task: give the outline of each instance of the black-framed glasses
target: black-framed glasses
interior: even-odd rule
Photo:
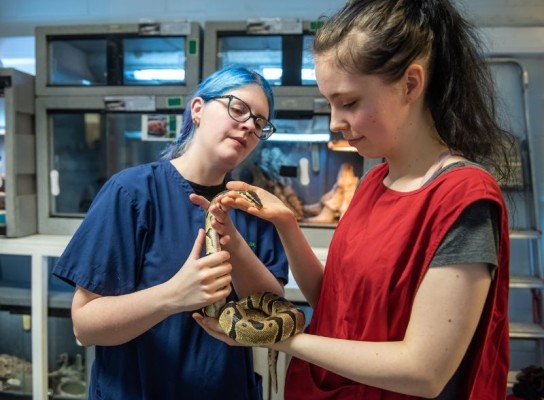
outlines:
[[[250,107],[246,102],[233,95],[224,95],[211,98],[210,100],[223,99],[228,99],[227,109],[230,117],[237,122],[245,122],[252,118],[255,124],[256,129],[254,132],[257,137],[262,140],[267,140],[276,130],[275,126],[265,118],[261,116],[255,115],[251,112]]]

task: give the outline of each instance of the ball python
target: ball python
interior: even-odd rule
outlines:
[[[224,299],[204,307],[202,311],[204,315],[217,319],[222,330],[230,337],[240,344],[248,346],[266,346],[289,338],[301,332],[305,325],[305,316],[304,312],[286,299],[271,292],[266,292],[248,296],[237,301],[228,301]],[[210,210],[211,206],[217,203],[217,199],[229,191],[224,191],[215,196],[211,201],[205,219],[206,243],[206,255],[221,251],[218,233],[211,226],[213,216]],[[268,362],[272,386],[277,393],[277,371],[276,367],[278,354],[276,350],[268,349]],[[256,192],[245,190],[237,190],[237,192],[253,206],[260,209],[262,204]]]

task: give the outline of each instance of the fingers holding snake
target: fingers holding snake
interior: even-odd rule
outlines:
[[[211,215],[209,225],[218,236],[219,243],[221,246],[225,246],[229,243],[231,238],[236,234],[236,230],[229,215],[228,211],[230,207],[223,205],[219,203],[215,203],[209,207],[208,211]]]
[[[232,301],[227,304],[223,301],[208,306],[203,309],[204,315],[217,318],[220,325],[227,334],[239,343],[257,346],[262,345],[268,345],[288,338],[302,331],[304,324],[304,313],[287,300],[272,293],[267,292],[247,297],[236,302]],[[221,251],[218,232],[213,228],[213,221],[214,217],[213,210],[217,206],[216,212],[218,213],[223,200],[230,197],[232,199],[241,198],[255,209],[263,209],[263,203],[257,193],[252,190],[231,190],[219,194],[213,198],[209,205],[205,220],[206,236],[206,254],[212,254]],[[274,198],[274,196],[262,189],[261,191]]]
[[[192,311],[200,308],[211,302],[215,302],[228,296],[232,290],[230,283],[232,279],[231,274],[232,270],[232,266],[229,261],[230,255],[227,251],[222,251],[202,257],[201,254],[202,245],[204,242],[204,232],[200,230],[190,255],[183,265],[166,283],[171,294],[169,303],[175,312],[184,311]]]
[[[210,201],[207,200],[203,197],[192,193],[189,197],[193,204],[200,206],[206,213],[206,223],[205,221],[207,241],[212,240],[218,240],[221,246],[227,246],[230,240],[237,231],[233,224],[229,214],[230,208],[228,204],[222,204],[221,201],[224,196],[227,192],[226,191],[219,194]],[[210,248],[208,244],[206,248],[209,255]]]
[[[287,300],[273,293],[266,292],[261,294],[252,295],[237,301],[231,301],[225,304],[221,310],[216,325],[207,325],[207,331],[214,337],[231,345],[260,346],[268,346],[290,338],[304,330],[305,322],[305,313]],[[269,348],[268,355],[269,372],[272,386],[276,394],[278,390],[277,365],[278,350]]]
[[[290,218],[294,215],[292,209],[286,206],[284,202],[273,194],[263,189],[249,185],[243,182],[233,181],[227,184],[228,191],[221,200],[221,204],[225,204],[231,207],[243,210],[249,213],[274,223]],[[242,194],[245,190],[237,190],[241,187],[248,187],[252,189],[248,191],[254,196],[260,199],[260,206],[255,206],[252,201]]]
[[[206,317],[199,313],[193,313],[192,316],[195,321],[211,336],[231,346],[242,346],[227,335],[219,325],[219,323],[217,319],[209,317]]]
[[[224,300],[206,306],[202,311],[204,315],[212,318],[205,318],[199,315],[192,316],[210,335],[231,345],[261,346],[268,346],[287,339],[303,331],[305,324],[305,316],[303,311],[297,308],[289,301],[273,293],[266,292],[249,296],[237,301],[231,301],[225,304]],[[206,236],[206,254],[212,254],[221,251],[220,230],[225,227],[225,233],[230,229],[235,229],[224,207],[235,207],[266,219],[280,218],[288,213],[293,213],[279,199],[270,193],[243,183],[245,190],[230,190],[219,194],[210,202],[205,220]],[[269,366],[272,385],[277,393],[277,373],[276,369],[277,351],[269,349]],[[261,193],[266,199],[266,207],[260,197]],[[213,318],[217,321],[209,322]]]
[[[304,330],[305,322],[305,316],[304,312],[285,299],[272,293],[267,292],[253,295],[237,301],[230,301],[222,308],[219,318],[206,317],[197,313],[192,314],[195,321],[211,335],[220,340],[230,345],[235,346],[267,347],[296,335]]]

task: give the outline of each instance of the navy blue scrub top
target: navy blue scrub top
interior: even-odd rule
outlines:
[[[123,170],[110,178],[97,195],[80,227],[76,232],[53,270],[53,274],[73,285],[78,285],[94,293],[104,296],[124,295],[168,281],[183,265],[191,252],[199,228],[204,228],[204,211],[189,201],[189,195],[194,190],[169,161],[159,161]],[[227,400],[262,399],[260,383],[254,373],[251,348],[231,347],[211,337],[194,322],[189,311],[170,316],[140,336],[123,345],[113,346],[96,346],[96,358],[92,370],[88,399],[129,400],[136,399],[157,400],[214,399]],[[272,224],[238,210],[231,210],[234,224],[259,258],[280,281],[288,282],[288,264],[278,236]]]

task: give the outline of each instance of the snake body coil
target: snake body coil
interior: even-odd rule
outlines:
[[[266,346],[289,338],[303,331],[305,324],[305,317],[304,312],[284,298],[269,292],[265,292],[246,297],[237,301],[220,301],[207,306],[202,310],[204,315],[218,319],[220,326],[227,335],[242,345],[255,346]],[[213,215],[208,211],[205,219],[206,241],[206,254],[211,254],[220,250],[219,236],[211,226]],[[277,373],[276,369],[277,351],[269,349],[268,353],[270,374],[272,385],[277,393]],[[251,191],[242,190],[237,191],[256,208],[261,208],[262,204],[256,193]],[[226,192],[222,192],[213,198],[210,203],[210,207],[217,202],[218,197]]]
[[[229,337],[244,345],[270,345],[289,338],[302,331],[305,323],[304,313],[287,300],[272,293],[267,292],[250,296],[237,301],[229,301],[222,310],[219,317],[219,323],[221,327]]]

